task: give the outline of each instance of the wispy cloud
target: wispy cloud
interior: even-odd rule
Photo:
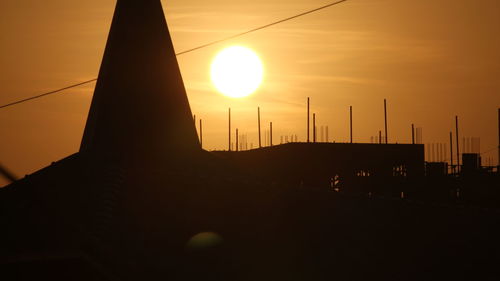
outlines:
[[[376,79],[350,76],[352,77],[346,76],[322,75],[302,74],[304,75],[292,75],[288,76],[289,79],[306,81],[311,83],[318,82],[337,82],[354,84],[363,85],[382,85],[386,83],[386,81]]]

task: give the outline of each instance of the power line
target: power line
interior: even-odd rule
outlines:
[[[278,24],[298,18],[327,8],[340,4],[349,0],[340,0],[320,7],[315,9],[310,10],[284,19],[268,24],[259,27],[243,32],[218,40],[208,43],[179,53],[176,55],[181,55],[187,53],[200,49],[213,45],[232,39],[267,28]]]
[[[198,50],[204,48],[226,41],[251,33],[285,22],[322,10],[342,3],[349,0],[339,0],[317,8],[280,20],[243,32],[221,39],[193,48],[183,51],[175,54],[178,56]],[[52,91],[17,101],[6,104],[0,106],[0,109],[16,105],[22,103],[54,94],[61,92],[65,90],[73,88],[87,84],[97,81],[97,78],[85,81]]]
[[[96,81],[98,79],[93,79],[75,84],[62,88],[45,93],[17,101],[0,106],[0,109],[11,106],[26,102],[32,100],[47,96],[53,94],[64,91],[65,90],[73,88],[86,84]]]

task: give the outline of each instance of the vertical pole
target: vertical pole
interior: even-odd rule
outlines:
[[[388,141],[388,137],[387,120],[387,108],[386,99],[384,99],[384,116],[385,132],[385,142],[387,145]]]
[[[433,162],[438,162],[439,158],[439,145],[436,143],[431,144],[433,145]]]
[[[197,130],[196,128],[197,124],[196,120],[196,116],[194,113],[193,117],[193,121],[195,129],[196,132]]]
[[[441,162],[441,150],[440,143],[436,143],[436,161],[434,162]]]
[[[273,146],[272,135],[272,128],[273,130],[272,126],[272,122],[270,122],[270,146]]]
[[[452,173],[454,173],[453,162],[453,141],[452,132],[449,133],[450,147],[450,164]]]
[[[414,124],[412,124],[412,144],[415,144],[415,131]]]
[[[442,150],[442,144],[440,143],[438,143],[436,144],[437,148],[436,146],[437,154],[437,161],[435,162],[442,162],[442,156],[441,158]]]
[[[315,117],[315,113],[313,113],[313,141],[315,144],[316,140],[316,126]]]
[[[435,147],[434,143],[431,143],[431,156],[430,160],[431,158],[430,162],[435,162]]]
[[[309,144],[310,140],[310,99],[308,96],[307,101],[307,141]]]
[[[329,142],[329,128],[330,127],[326,126],[326,142]]]
[[[447,144],[445,143],[443,143],[443,162],[447,162],[448,161],[447,158],[448,160],[447,149]]]
[[[261,147],[261,127],[260,112],[260,107],[258,107],[258,135],[259,141],[258,139],[259,147],[260,149]]]
[[[439,144],[440,156],[440,162],[444,162],[444,154],[443,143],[441,143]]]
[[[236,149],[234,150],[238,151],[239,149],[239,137],[238,128],[236,128]]]
[[[439,153],[440,161],[438,162],[444,162],[444,155],[443,157],[444,152],[443,147],[443,143],[439,143]]]
[[[353,143],[353,130],[352,123],[353,125],[352,114],[352,106],[350,106],[350,143]]]
[[[200,119],[199,122],[200,138],[200,145],[202,149],[203,146],[203,132],[202,123],[202,119]]]
[[[439,158],[439,145],[437,143],[433,143],[433,160],[434,158],[433,162],[438,162]]]
[[[498,151],[497,168],[497,173],[500,173],[500,108],[498,108],[498,142],[499,140],[498,147]]]
[[[229,131],[228,146],[228,151],[231,151],[231,108],[229,108]]]
[[[456,146],[457,168],[457,173],[461,172],[460,171],[460,162],[459,145],[459,131],[458,120],[458,116],[455,116],[456,130]]]
[[[383,143],[382,142],[382,135],[380,129],[379,131],[379,144]]]
[[[442,158],[442,162],[447,162],[447,145],[446,143],[442,143],[441,146]]]
[[[424,150],[426,154],[426,161],[424,162],[430,162],[430,155],[431,157],[430,150],[430,143],[426,143],[428,144],[424,144]]]

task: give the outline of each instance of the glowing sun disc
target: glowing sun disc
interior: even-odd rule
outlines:
[[[263,68],[261,60],[255,52],[248,48],[240,46],[233,46],[224,49],[217,54],[211,65],[211,79],[217,90],[226,96],[235,98],[239,98],[247,96],[255,92],[262,82],[263,78]]]

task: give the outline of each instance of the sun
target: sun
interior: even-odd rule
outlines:
[[[219,92],[228,97],[237,98],[245,97],[256,91],[263,81],[263,66],[260,58],[254,51],[246,47],[240,46],[231,46],[220,51],[215,57],[211,65],[211,79],[214,85]]]

